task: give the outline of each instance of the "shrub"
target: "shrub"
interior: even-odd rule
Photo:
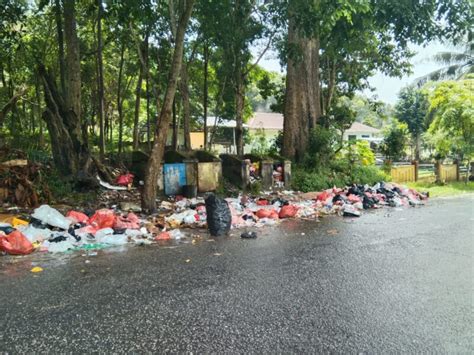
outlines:
[[[366,185],[365,184],[373,185],[378,182],[383,181],[390,181],[391,177],[382,170],[375,166],[355,166],[352,172],[352,179],[351,183]]]
[[[292,189],[305,192],[312,191],[317,191],[325,189],[329,187],[329,181],[328,177],[324,173],[318,172],[309,172],[302,169],[296,169],[293,174],[292,179]]]
[[[357,165],[351,170],[322,169],[315,171],[308,171],[298,167],[294,169],[292,180],[292,189],[305,192],[312,191],[318,191],[330,188],[334,186],[341,187],[349,185],[354,183],[359,184],[366,184],[373,185],[378,182],[383,181],[389,181],[391,177],[375,166],[367,166]],[[343,161],[338,163],[338,167],[340,168],[344,165]]]

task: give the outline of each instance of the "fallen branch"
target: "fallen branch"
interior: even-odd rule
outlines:
[[[13,96],[10,99],[4,106],[1,110],[0,113],[0,127],[3,123],[3,121],[6,116],[10,110],[12,110],[16,104],[17,101],[23,96],[27,89],[28,88],[24,87],[22,89]]]

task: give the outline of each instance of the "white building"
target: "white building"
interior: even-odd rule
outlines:
[[[354,122],[350,128],[344,132],[343,138],[345,141],[352,140],[365,140],[370,142],[379,143],[383,140],[380,130],[364,124],[358,122]]]

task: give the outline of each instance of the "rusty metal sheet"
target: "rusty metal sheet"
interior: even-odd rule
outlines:
[[[221,180],[222,172],[222,167],[221,162],[199,162],[198,165],[198,192],[204,192],[215,191],[219,185]]]

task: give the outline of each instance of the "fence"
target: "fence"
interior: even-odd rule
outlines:
[[[430,181],[432,182],[437,181],[442,182],[455,181],[459,181],[462,173],[466,170],[459,166],[456,162],[452,164],[441,164],[441,162],[437,162],[436,164],[419,164],[414,161],[411,165],[404,163],[393,163],[390,173],[393,181],[399,183],[412,182],[420,180],[423,181]]]
[[[459,166],[457,163],[451,164],[442,164],[438,162],[435,166],[435,170],[437,174],[437,180],[441,182],[455,181],[459,181],[460,179],[460,171]]]
[[[416,164],[413,164],[409,165],[404,165],[392,166],[390,171],[392,179],[395,182],[401,183],[408,182],[412,182],[417,181],[417,168]]]

